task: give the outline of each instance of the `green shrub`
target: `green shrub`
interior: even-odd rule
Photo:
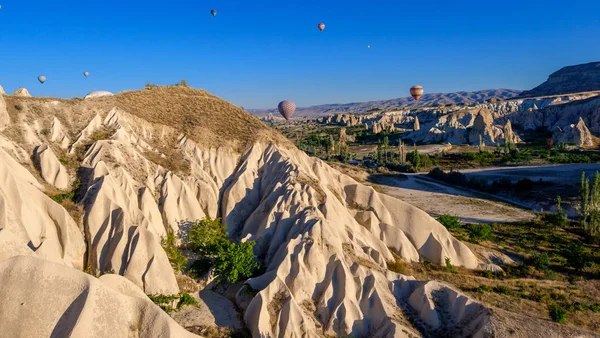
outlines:
[[[213,219],[208,216],[205,219],[194,222],[189,229],[189,241],[195,251],[202,256],[214,256],[219,248],[226,242],[228,242],[225,230],[225,224],[222,223],[220,218]]]
[[[74,196],[74,192],[72,190],[71,192],[58,194],[51,197],[54,201],[60,204],[61,203],[64,201],[69,200],[73,200]]]
[[[404,261],[400,258],[396,256],[396,259],[392,261],[388,261],[387,264],[389,270],[397,273],[404,274],[406,270],[406,265]]]
[[[477,289],[478,292],[484,294],[482,293],[489,292],[493,292],[493,288],[489,286],[485,285],[480,285]]]
[[[502,285],[497,285],[499,286],[495,286],[492,288],[493,292],[497,293],[502,294],[508,295],[511,294],[511,290],[507,287]]]
[[[189,274],[197,278],[200,278],[209,271],[211,266],[212,266],[212,262],[209,258],[202,257],[193,262],[188,271]]]
[[[227,281],[230,283],[235,283],[242,277],[250,277],[256,268],[257,270],[260,266],[256,261],[253,251],[254,241],[249,241],[241,243],[224,242],[223,245],[218,248],[217,255],[214,262],[214,266],[215,276],[221,281]]]
[[[218,283],[225,281],[233,284],[243,277],[250,277],[254,271],[260,267],[253,252],[255,241],[249,241],[241,243],[234,243],[227,239],[226,226],[222,223],[220,218],[213,219],[208,216],[206,219],[197,221],[192,224],[189,231],[189,243],[193,250],[201,257],[194,263],[193,270],[196,275],[202,274],[210,269],[210,264],[214,265],[214,272]]]
[[[572,242],[566,249],[563,253],[563,255],[567,260],[568,265],[580,271],[587,265],[590,260],[590,256],[586,251],[584,246],[579,242]]]
[[[186,256],[182,253],[180,249],[176,243],[176,237],[172,234],[166,234],[168,236],[161,241],[162,246],[165,251],[173,269],[177,271],[181,271],[188,260]]]
[[[454,266],[451,262],[451,259],[448,257],[446,257],[445,260],[446,267],[450,272],[455,273],[456,273],[456,270]]]
[[[540,221],[546,225],[553,227],[564,227],[568,224],[568,220],[566,216],[563,214],[559,214],[551,213],[545,212],[547,213],[541,213],[540,217]]]
[[[541,271],[544,271],[548,269],[550,265],[549,255],[545,252],[541,253],[534,253],[531,260],[533,266],[537,269]]]
[[[490,225],[486,224],[470,224],[468,228],[469,238],[471,241],[476,242],[490,240],[492,239],[492,229]]]
[[[182,306],[187,305],[195,306],[199,304],[198,303],[195,298],[187,293],[181,293],[180,295],[180,299],[177,305],[177,309],[180,309]]]
[[[458,216],[442,215],[437,218],[437,221],[447,228],[449,230],[460,228],[461,226],[460,220]]]
[[[562,323],[566,322],[568,314],[568,310],[563,307],[555,303],[554,303],[549,306],[549,313],[550,317],[553,321],[558,323]]]

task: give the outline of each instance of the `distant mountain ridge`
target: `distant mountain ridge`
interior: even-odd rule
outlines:
[[[517,96],[523,91],[508,89],[490,89],[470,92],[463,91],[452,93],[438,93],[426,94],[417,102],[411,97],[405,97],[396,99],[340,104],[329,104],[298,108],[294,117],[319,116],[317,115],[347,112],[365,112],[372,109],[386,109],[403,108],[417,106],[428,106],[440,104],[469,103],[475,103],[482,102],[490,98],[509,99]],[[255,115],[266,115],[269,113],[276,113],[278,109],[249,109],[248,111]]]
[[[569,66],[560,69],[549,76],[548,80],[531,90],[522,92],[518,97],[533,97],[583,92],[600,90],[600,62],[591,62],[591,63]]]

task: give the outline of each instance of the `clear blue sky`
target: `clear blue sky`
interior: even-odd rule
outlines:
[[[182,0],[160,1],[118,0],[93,1],[71,0],[3,0],[0,12],[0,83],[8,93],[23,85],[35,96],[80,97],[93,90],[117,91],[142,88],[146,83],[171,84],[186,78],[191,86],[205,89],[244,108],[271,108],[284,99],[294,100],[298,106],[386,99],[407,96],[410,85],[421,83],[429,93],[496,88],[529,89],[545,80],[549,74],[563,66],[600,60],[600,1],[516,1],[455,1],[443,0],[401,1],[383,0],[363,1],[265,0],[197,1]],[[41,73],[48,77],[46,84],[40,85],[36,79]],[[321,34],[316,26],[321,21],[327,25]],[[210,15],[211,7],[218,10],[217,18]],[[92,73],[87,80],[81,75],[85,71]]]

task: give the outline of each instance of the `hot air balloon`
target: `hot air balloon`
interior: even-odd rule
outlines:
[[[217,15],[217,11],[214,9],[212,9],[211,12],[212,15],[215,16]]]
[[[319,31],[323,31],[325,28],[325,24],[323,23],[319,23],[318,26]]]
[[[369,49],[372,47],[369,45],[366,47]]]
[[[281,115],[287,120],[289,120],[294,113],[296,108],[295,104],[292,101],[287,100],[281,101],[278,106],[278,109]]]
[[[83,74],[86,78],[89,77],[89,72],[85,71],[87,72],[84,72]]]
[[[423,94],[424,90],[423,87],[419,85],[414,85],[416,86],[411,87],[410,92],[411,95],[417,102]]]
[[[46,82],[46,77],[42,75],[41,74],[38,78],[38,81],[42,84],[44,84],[45,80]]]

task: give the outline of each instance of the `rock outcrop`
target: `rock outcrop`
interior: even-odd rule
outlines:
[[[418,117],[415,117],[414,123],[413,126],[413,131],[417,131],[420,130],[420,123]]]
[[[39,257],[71,267],[83,269],[85,248],[84,238],[76,223],[64,208],[45,195],[42,191],[42,187],[31,173],[0,148],[0,229],[11,232],[23,247],[27,247]]]
[[[108,91],[104,91],[100,90],[101,91],[94,91],[87,94],[84,98],[84,99],[88,99],[101,97],[108,96],[113,96],[114,94]]]
[[[9,124],[10,122],[10,117],[8,113],[6,103],[1,94],[0,97],[0,131],[4,130]]]
[[[496,132],[494,129],[493,118],[491,114],[488,110],[480,110],[477,115],[474,122],[471,130],[468,137],[469,141],[472,145],[479,145],[480,139],[482,140],[485,145],[494,145],[496,142]]]
[[[47,145],[39,145],[34,151],[34,157],[38,166],[42,176],[46,182],[62,190],[66,190],[69,185],[69,177],[66,168],[63,166],[54,153]]]
[[[124,278],[117,276],[97,279],[80,271],[34,257],[17,256],[0,261],[0,300],[0,332],[7,337],[171,337],[197,337],[182,328],[164,312]]]
[[[572,124],[564,128],[557,127],[553,135],[553,140],[555,144],[562,143],[568,144],[572,143],[580,147],[589,147],[594,146],[594,142],[593,137],[582,118],[580,118],[577,124]]]
[[[18,97],[31,97],[31,96],[27,89],[25,88],[19,88],[11,95]]]
[[[573,93],[592,91],[596,91],[600,90],[600,62],[593,62],[591,63],[583,64],[565,67],[550,75],[547,81],[531,90],[521,93],[518,97],[530,97],[554,95]]]

